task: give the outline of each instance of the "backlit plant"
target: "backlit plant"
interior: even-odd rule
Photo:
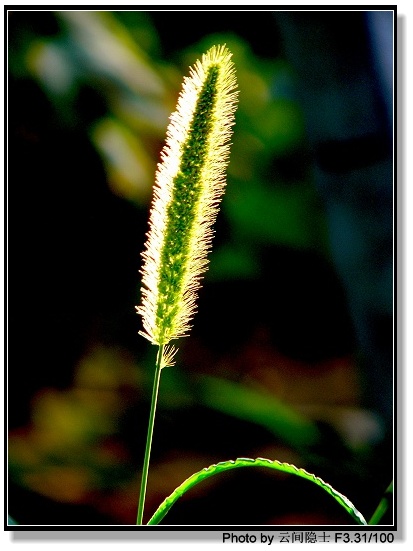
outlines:
[[[211,47],[190,70],[190,76],[185,78],[176,111],[171,115],[166,141],[157,170],[146,245],[143,253],[142,284],[142,301],[136,311],[142,316],[143,328],[140,334],[158,347],[138,508],[137,524],[142,525],[157,400],[162,368],[173,365],[176,349],[170,342],[188,335],[196,308],[197,292],[208,263],[207,255],[211,248],[213,233],[212,228],[226,184],[225,174],[229,159],[230,140],[238,98],[237,85],[232,55],[225,45]],[[189,477],[162,503],[147,524],[157,524],[180,496],[202,480],[226,470],[243,467],[265,467],[296,475],[315,483],[333,497],[358,524],[368,524],[363,516],[347,498],[318,477],[293,465],[263,458],[240,458],[212,465]],[[385,506],[382,502],[370,522],[376,524],[384,514]]]

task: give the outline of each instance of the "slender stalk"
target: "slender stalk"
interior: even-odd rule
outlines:
[[[378,525],[382,518],[389,508],[390,503],[393,492],[393,480],[389,486],[386,490],[383,497],[368,523],[370,525]]]
[[[145,451],[141,483],[138,507],[137,520],[136,525],[142,525],[146,493],[148,475],[150,458],[153,433],[155,416],[158,394],[162,364],[164,345],[160,345],[158,349],[155,372],[151,403],[147,437]]]

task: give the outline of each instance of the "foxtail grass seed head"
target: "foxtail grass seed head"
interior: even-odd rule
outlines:
[[[142,316],[144,331],[139,332],[153,344],[164,345],[175,339],[187,335],[196,309],[196,299],[203,272],[207,269],[207,257],[214,233],[212,228],[226,184],[226,170],[229,160],[230,139],[238,97],[235,70],[230,51],[224,45],[211,47],[190,69],[190,77],[185,77],[176,110],[170,117],[166,141],[157,170],[146,245],[143,253],[142,284],[142,302],[136,311]]]

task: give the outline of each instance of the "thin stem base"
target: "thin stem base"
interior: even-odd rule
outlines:
[[[150,458],[153,434],[155,415],[156,410],[162,364],[164,345],[160,345],[158,349],[155,372],[151,403],[145,452],[144,459],[140,491],[136,525],[143,525],[143,517],[146,493],[149,467]]]

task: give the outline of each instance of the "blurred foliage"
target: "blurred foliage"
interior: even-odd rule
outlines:
[[[213,44],[225,42],[233,54],[239,83],[240,97],[228,176],[228,186],[216,227],[217,232],[206,284],[242,280],[259,281],[263,270],[261,255],[280,248],[309,251],[329,262],[325,216],[313,183],[302,112],[296,99],[294,73],[283,57],[259,57],[247,40],[234,32],[207,33],[170,55],[164,55],[162,43],[168,40],[156,26],[157,18],[143,11],[74,11],[40,12],[10,11],[9,16],[9,78],[16,82],[35,82],[53,111],[53,123],[44,124],[43,132],[51,131],[54,124],[86,137],[104,167],[107,188],[113,196],[133,206],[133,215],[145,222],[151,197],[151,188],[170,113],[174,110],[183,75],[198,56]],[[181,481],[206,465],[235,456],[262,456],[294,462],[303,468],[315,461],[314,472],[342,491],[362,510],[363,504],[372,508],[376,495],[360,497],[360,482],[371,459],[373,443],[380,441],[380,421],[359,408],[355,362],[350,350],[324,361],[303,362],[274,351],[265,359],[259,345],[247,370],[241,360],[250,358],[241,347],[238,358],[217,357],[196,337],[191,344],[185,344],[178,362],[189,369],[164,370],[148,492],[148,516]],[[29,423],[11,430],[9,442],[10,512],[20,524],[65,524],[133,524],[136,512],[140,463],[142,459],[154,357],[142,345],[120,346],[117,342],[118,318],[92,328],[85,338],[86,347],[71,365],[71,373],[57,389],[52,379],[33,391]],[[240,491],[239,479],[230,478],[218,489],[213,481],[170,519],[172,523],[230,522],[220,491]],[[278,502],[285,506],[268,518],[249,516],[245,523],[274,523],[294,509],[297,518],[332,523],[346,520],[317,508],[311,511],[296,510],[298,498],[283,479],[277,479]],[[10,108],[24,119],[21,127],[14,130],[30,147],[41,139],[24,120],[26,111],[34,110],[29,96],[26,104]],[[238,296],[241,319],[251,326],[250,345],[263,328],[242,303],[253,304],[254,296]],[[270,484],[268,475],[247,481],[244,491],[260,492]],[[205,495],[219,503],[209,517],[199,511]],[[135,294],[140,280],[133,267],[125,280]],[[56,374],[69,351],[63,347],[52,362]],[[11,387],[8,394],[19,409],[19,388]],[[124,211],[108,220],[103,212],[104,225],[118,224]],[[137,250],[145,235],[128,235]],[[107,282],[102,301],[114,301]],[[84,208],[81,196],[66,207]],[[67,199],[56,190],[62,210]],[[108,265],[115,262],[108,251]],[[216,341],[226,341],[221,333]],[[31,358],[40,365],[42,358]],[[349,493],[342,485],[349,482]]]
[[[212,34],[181,53],[180,67],[161,59],[157,33],[147,12],[94,12],[64,11],[54,14],[56,28],[53,36],[35,36],[27,26],[19,27],[12,37],[9,60],[11,73],[23,77],[28,75],[38,82],[57,111],[57,116],[68,125],[84,125],[106,168],[108,185],[115,194],[142,205],[149,203],[156,164],[164,138],[169,115],[174,110],[183,72],[200,55],[213,44],[225,42],[233,53],[240,93],[229,171],[229,185],[223,208],[231,226],[230,241],[215,250],[212,278],[248,276],[254,271],[254,249],[267,243],[281,243],[296,247],[324,247],[325,227],[322,210],[306,169],[304,123],[299,104],[294,98],[294,77],[287,63],[281,59],[260,59],[251,50],[248,44],[235,34]],[[94,112],[82,112],[82,101],[91,95]],[[296,151],[301,158],[301,166],[297,171],[297,157],[291,158]],[[241,248],[239,244],[247,242],[250,246]],[[19,19],[15,11],[10,17]],[[292,165],[296,174],[291,174]],[[283,163],[289,166],[283,170]]]
[[[33,36],[27,26],[19,29],[18,44],[10,50],[10,70],[22,77],[28,74],[38,82],[55,108],[58,116],[68,125],[83,125],[101,155],[107,171],[109,185],[115,193],[132,200],[145,203],[149,201],[155,164],[155,156],[159,148],[159,141],[163,140],[168,117],[175,104],[174,86],[179,86],[180,75],[176,69],[165,70],[162,65],[149,57],[150,53],[143,50],[140,45],[142,33],[145,46],[150,35],[155,40],[156,34],[144,12],[134,12],[136,19],[132,34],[118,19],[115,13],[101,12],[61,11],[54,14],[56,29],[54,36]],[[95,103],[94,112],[82,112],[82,98],[92,96],[88,104]],[[10,18],[19,18],[18,13],[13,13]]]

